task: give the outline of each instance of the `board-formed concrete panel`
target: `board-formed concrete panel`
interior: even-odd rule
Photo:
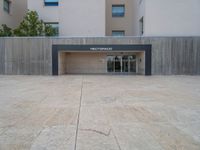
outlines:
[[[107,37],[75,38],[49,38],[41,37],[37,38],[33,37],[34,38],[0,38],[0,74],[8,74],[13,75],[17,74],[22,75],[52,75],[52,45],[116,45],[141,45],[146,44],[152,45],[152,75],[200,75],[200,37],[120,37],[116,38],[112,37]]]

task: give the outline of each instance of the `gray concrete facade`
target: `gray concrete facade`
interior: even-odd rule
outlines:
[[[111,45],[140,44],[138,45],[148,44],[152,45],[152,75],[200,75],[200,37],[80,37],[68,38],[64,37],[56,38],[37,37],[30,38],[25,37],[20,38],[0,38],[0,74],[5,75],[52,75],[52,45],[60,44],[65,45]]]

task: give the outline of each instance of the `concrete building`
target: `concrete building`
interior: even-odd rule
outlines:
[[[200,4],[200,0],[85,0],[84,2],[81,0],[28,0],[28,10],[36,10],[41,18],[47,23],[51,24],[57,28],[59,28],[59,36],[64,36],[130,36],[199,36],[200,32],[199,28],[200,24],[200,10],[199,8]]]
[[[23,19],[23,18],[27,11],[27,0],[0,0],[0,25],[5,24],[10,27],[13,28],[17,27]]]
[[[200,10],[198,7],[200,4],[200,0],[83,0],[28,0],[27,5],[28,9],[37,11],[40,17],[46,24],[50,24],[57,29],[58,36],[50,38],[22,38],[0,39],[0,73],[5,74],[50,74],[54,75],[67,74],[77,74],[81,73],[90,74],[138,74],[142,75],[161,74],[190,74],[194,75],[199,74],[200,58],[199,40],[200,32],[199,28],[200,24]]]

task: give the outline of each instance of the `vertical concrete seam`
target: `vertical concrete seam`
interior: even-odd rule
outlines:
[[[76,150],[77,146],[77,142],[78,134],[79,126],[80,114],[82,101],[82,97],[83,87],[83,79],[84,81],[83,77],[82,75],[81,91],[80,97],[79,108],[77,122],[76,130],[75,139],[75,143],[74,150]]]

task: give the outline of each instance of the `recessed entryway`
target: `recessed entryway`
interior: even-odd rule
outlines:
[[[144,52],[125,52],[121,53],[117,52],[67,52],[60,51],[58,57],[59,64],[58,65],[59,75],[68,74],[136,74],[145,75],[145,56]]]
[[[52,52],[52,75],[73,74],[132,74],[151,75],[151,45],[53,45]]]

